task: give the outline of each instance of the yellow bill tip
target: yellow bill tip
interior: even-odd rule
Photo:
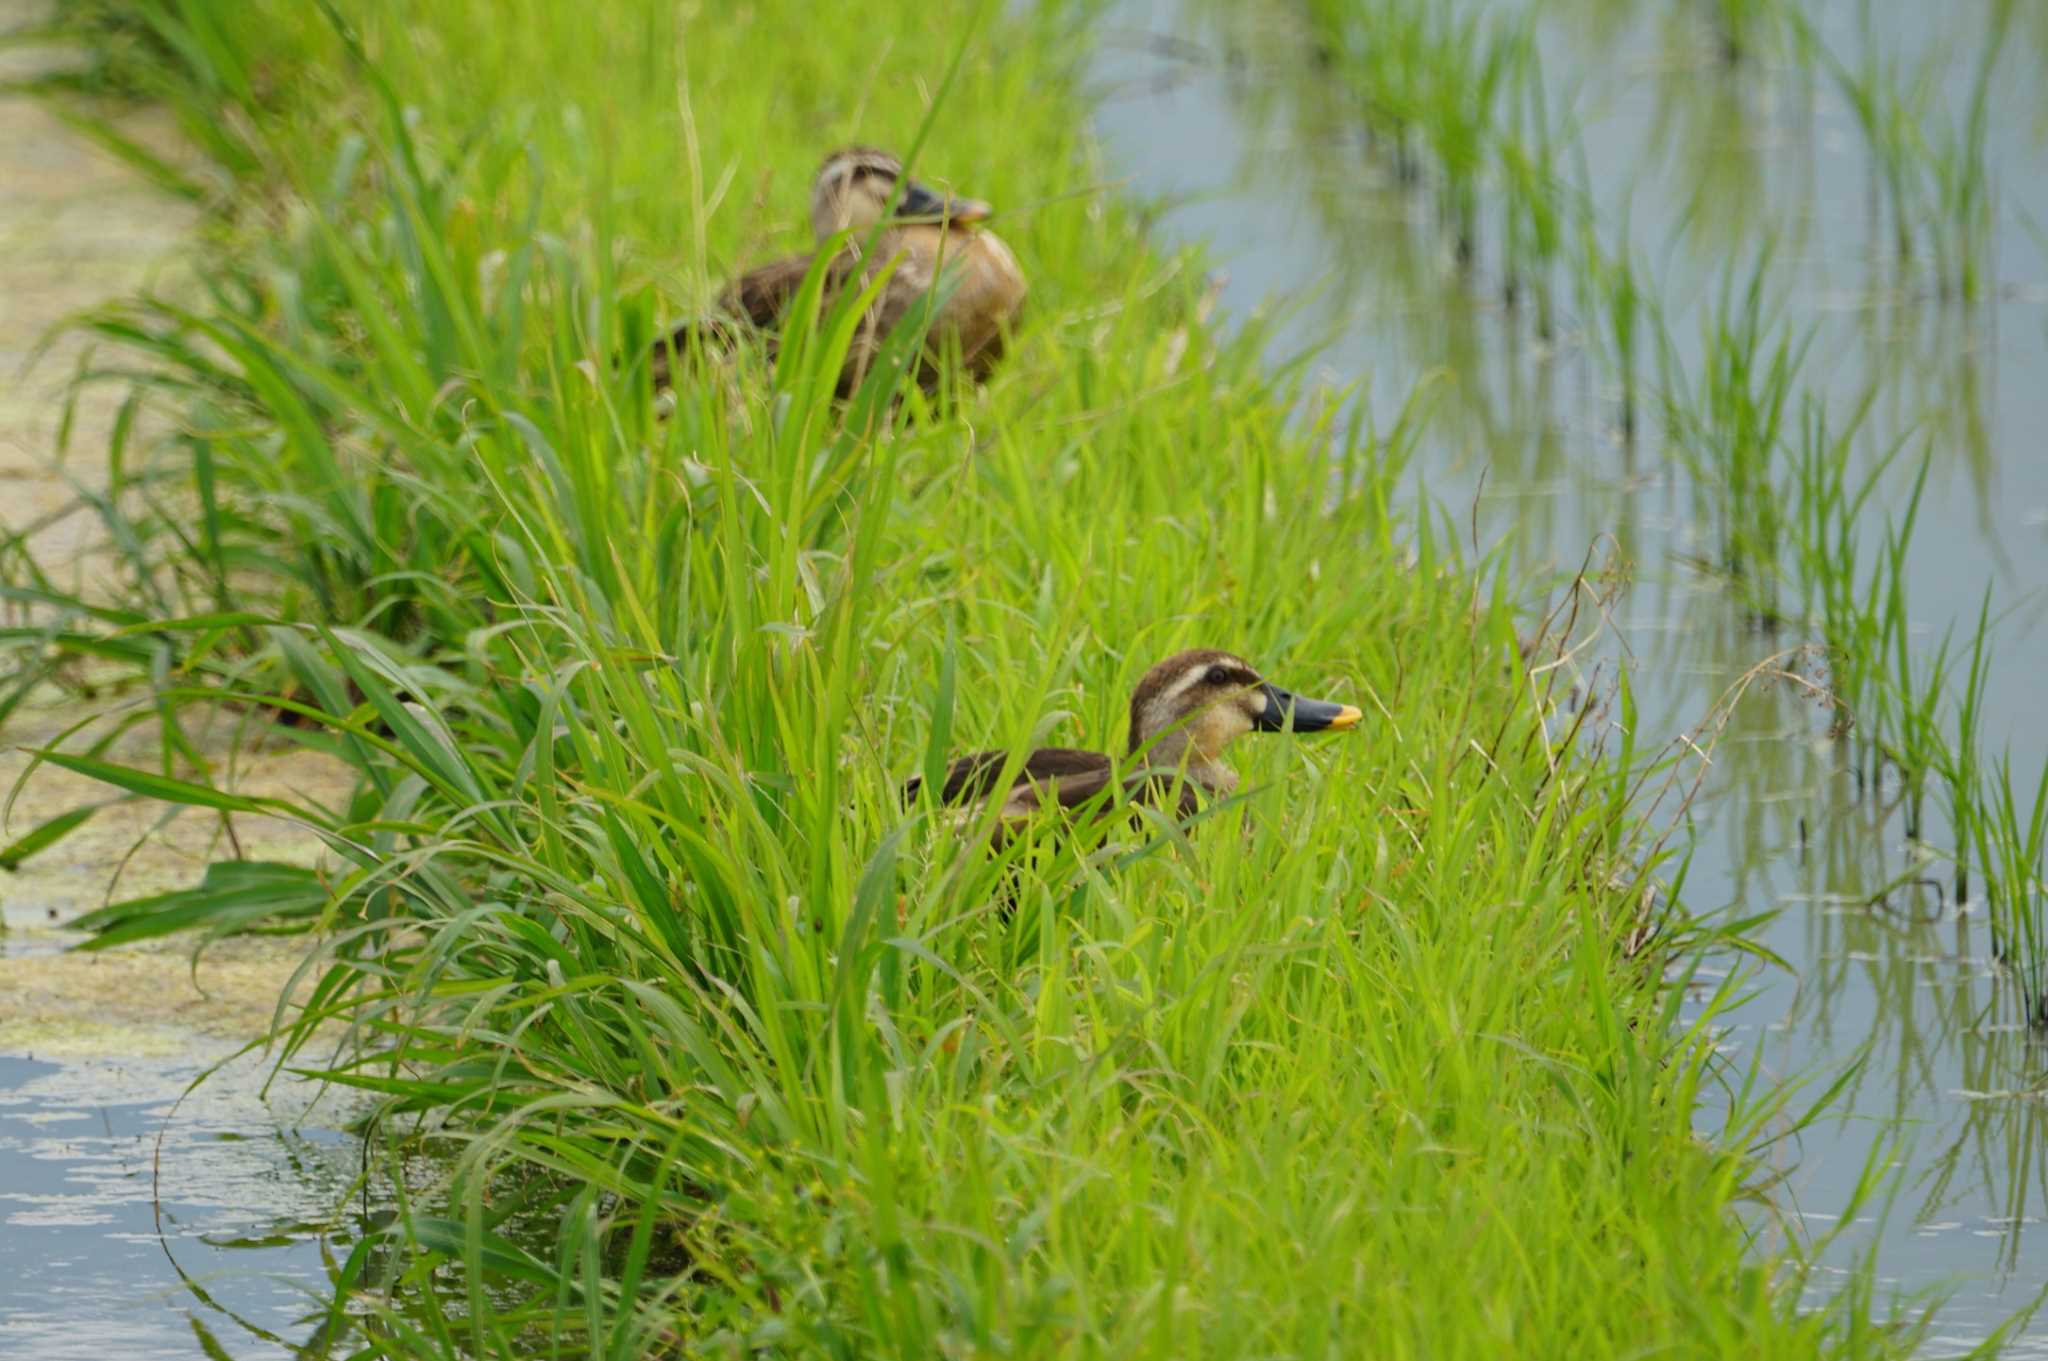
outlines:
[[[984,201],[973,199],[960,199],[949,202],[947,213],[950,224],[963,226],[978,224],[990,218],[994,211],[992,205]]]
[[[1359,708],[1348,705],[1343,705],[1336,716],[1331,720],[1329,727],[1333,730],[1343,730],[1352,728],[1362,720],[1363,714]]]

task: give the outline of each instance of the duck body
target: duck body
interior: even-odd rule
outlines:
[[[978,810],[999,795],[998,834],[1009,822],[1030,817],[1045,808],[1054,806],[1072,812],[1099,800],[1118,780],[1117,762],[1105,753],[1073,748],[1039,748],[1030,752],[1007,786],[1001,783],[1001,773],[1011,753],[999,750],[974,752],[950,761],[938,797],[941,804]],[[1128,804],[1163,806],[1179,784],[1174,810],[1176,817],[1188,817],[1200,809],[1200,795],[1194,781],[1175,781],[1173,770],[1153,770],[1141,762],[1123,778],[1123,796]],[[916,800],[923,777],[912,777],[904,786],[907,800]]]
[[[846,288],[867,289],[886,268],[888,275],[860,321],[837,383],[840,396],[850,395],[867,375],[895,327],[931,312],[917,378],[928,390],[938,382],[940,355],[954,349],[975,381],[985,380],[1003,354],[1007,332],[1019,316],[1028,287],[1014,256],[996,234],[978,228],[990,211],[986,204],[941,193],[904,176],[895,157],[870,148],[849,148],[827,157],[813,188],[812,225],[822,250],[831,249],[820,299],[821,314],[829,311]],[[740,324],[766,336],[771,349],[820,251],[789,256],[747,271],[720,292],[713,321],[684,323],[656,350],[653,361],[656,387],[670,384],[670,355],[683,353],[693,335],[727,346],[731,343],[730,325]]]
[[[1158,807],[1183,820],[1198,811],[1206,798],[1226,796],[1237,788],[1238,775],[1222,758],[1224,748],[1238,736],[1251,732],[1342,730],[1356,725],[1362,714],[1353,706],[1301,698],[1265,681],[1248,663],[1233,654],[1204,648],[1175,655],[1146,672],[1131,698],[1128,754],[1122,763],[1102,752],[1065,748],[1041,748],[1030,751],[1007,784],[1001,778],[1011,753],[983,750],[951,760],[936,796],[938,804],[963,809],[963,821],[977,820],[992,802],[998,805],[991,838],[998,847],[1007,842],[1018,824],[1049,808],[1109,817],[1119,808]],[[903,788],[907,803],[923,797],[923,777],[912,777]]]

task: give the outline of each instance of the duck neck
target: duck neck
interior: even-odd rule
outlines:
[[[1146,769],[1164,774],[1185,769],[1188,780],[1215,794],[1228,794],[1234,790],[1238,782],[1237,772],[1218,758],[1205,754],[1186,726],[1179,726],[1148,742],[1135,728],[1131,735],[1131,754],[1135,757],[1142,756]]]

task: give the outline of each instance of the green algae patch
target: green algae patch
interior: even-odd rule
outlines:
[[[33,953],[33,936],[29,952],[15,952],[23,942],[11,940],[0,963],[0,1051],[69,1056],[169,1056],[185,1051],[195,1035],[226,1041],[246,1041],[268,1032],[277,1003],[303,955],[295,945],[262,941],[232,941],[215,945],[195,966],[183,951],[122,949],[88,955],[72,952]],[[44,944],[61,944],[44,933]]]
[[[188,1055],[192,1046],[190,1033],[161,1025],[107,1023],[80,1014],[58,1018],[37,1015],[0,1021],[0,1051],[38,1059],[85,1059],[119,1057],[141,1059],[177,1059]]]
[[[315,833],[286,817],[240,814],[227,819],[214,810],[179,810],[151,800],[122,798],[90,778],[45,763],[24,780],[33,760],[32,751],[74,731],[96,736],[98,708],[71,700],[18,711],[9,720],[6,749],[0,749],[0,792],[11,792],[0,844],[17,844],[37,828],[84,809],[84,818],[0,876],[0,924],[31,942],[35,928],[59,927],[114,900],[129,900],[186,889],[201,881],[209,864],[225,857],[316,867],[330,860]],[[344,764],[269,736],[229,715],[213,728],[197,733],[200,748],[228,788],[250,798],[342,800],[354,777]],[[137,724],[115,736],[105,759],[142,763],[161,737],[153,724]]]

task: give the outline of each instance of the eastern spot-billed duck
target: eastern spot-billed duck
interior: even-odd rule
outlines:
[[[949,762],[939,802],[969,808],[962,821],[969,821],[991,800],[1000,798],[1000,812],[991,838],[999,845],[1006,841],[1010,822],[1026,819],[1047,805],[1072,810],[1098,799],[1106,812],[1117,800],[1101,797],[1118,778],[1130,802],[1164,805],[1178,785],[1175,816],[1191,816],[1205,797],[1227,796],[1238,786],[1238,774],[1222,758],[1228,743],[1248,732],[1347,730],[1358,723],[1362,712],[1353,706],[1299,697],[1264,680],[1247,662],[1231,653],[1208,649],[1183,652],[1152,667],[1138,683],[1130,701],[1128,754],[1121,764],[1102,752],[1046,747],[1031,752],[1007,786],[999,785],[1009,752],[976,752]],[[905,801],[915,801],[923,787],[922,777],[914,777],[905,784]]]
[[[941,293],[930,319],[918,380],[928,388],[938,380],[937,355],[955,346],[966,369],[977,381],[986,377],[1002,354],[1006,331],[1019,313],[1028,287],[1013,255],[997,235],[980,227],[993,211],[986,202],[941,193],[913,179],[903,182],[903,167],[895,155],[869,147],[850,147],[827,156],[813,183],[810,217],[821,250],[838,238],[819,305],[822,317],[845,287],[865,288],[884,264],[896,266],[860,322],[837,383],[841,397],[857,389],[895,326],[909,316],[915,323],[937,283]],[[771,344],[817,255],[815,250],[747,270],[720,294],[714,321],[683,323],[655,351],[652,371],[657,389],[671,384],[671,358],[682,354],[693,333],[709,342],[725,343],[732,322],[767,331]]]

